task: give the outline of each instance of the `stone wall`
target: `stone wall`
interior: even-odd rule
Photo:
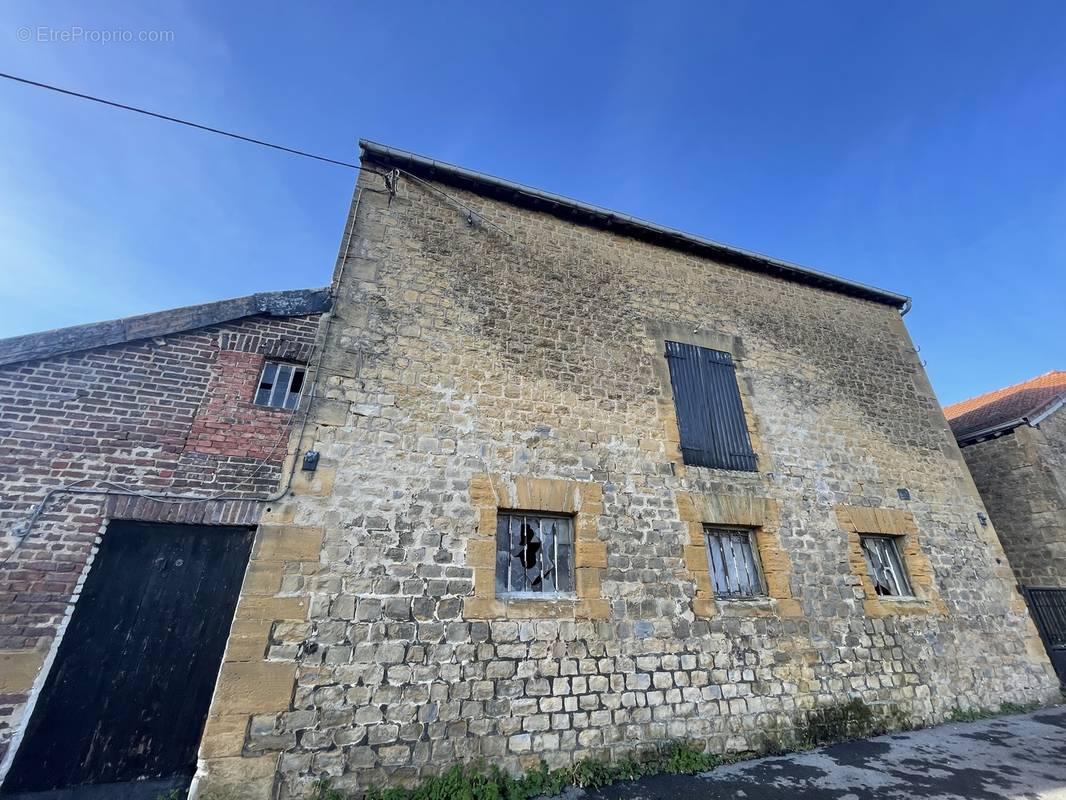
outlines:
[[[29,693],[77,596],[89,559],[108,519],[121,518],[187,523],[256,524],[262,509],[252,498],[274,493],[287,451],[291,412],[253,406],[251,402],[266,356],[307,359],[317,331],[319,314],[288,318],[255,316],[189,331],[0,366],[0,723],[0,761],[22,719]],[[144,491],[170,491],[181,494],[220,494],[250,499],[181,504],[153,502],[139,497],[53,494],[26,539],[14,550],[31,511],[50,488],[68,485],[99,487],[101,481],[112,481]],[[5,342],[6,355],[16,343],[27,352],[67,334],[59,331]],[[143,318],[173,323],[169,311]]]
[[[338,265],[322,387],[337,405],[331,419],[317,419],[301,446],[319,450],[329,486],[286,499],[264,521],[323,537],[320,560],[288,562],[274,599],[306,598],[308,613],[298,620],[277,621],[257,668],[283,663],[296,671],[295,689],[274,697],[276,711],[258,713],[221,701],[212,712],[226,745],[202,754],[200,789],[234,786],[246,797],[301,797],[322,776],[344,790],[432,773],[457,760],[482,757],[514,770],[543,758],[553,766],[680,738],[698,739],[717,751],[745,750],[788,735],[810,709],[855,698],[921,723],[940,719],[953,708],[1048,700],[1057,686],[992,528],[977,524],[982,506],[896,309],[636,241],[449,187],[440,187],[478,212],[482,224],[420,184],[401,176],[395,198],[383,192],[380,177],[363,173],[349,257]],[[683,465],[660,340],[664,329],[731,343],[759,471],[730,472]],[[497,601],[486,588],[485,542],[497,507],[576,513],[585,551],[583,588],[571,602]],[[772,596],[752,603],[715,601],[692,532],[705,522],[755,526]],[[877,601],[853,563],[855,531],[900,534],[919,597],[913,601]]]
[[[1066,587],[1066,414],[1061,409],[1034,427],[1022,425],[1007,435],[964,446],[962,452],[994,524],[1019,584],[1030,586]]]

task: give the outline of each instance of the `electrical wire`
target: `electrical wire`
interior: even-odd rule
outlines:
[[[130,105],[0,71],[0,78],[69,96],[136,113],[252,144],[346,168],[361,170],[389,178],[388,174],[355,164],[276,144],[270,142]],[[488,219],[480,212],[419,177],[403,169],[395,170],[444,198],[453,205],[467,213],[467,221],[472,224],[481,221],[507,236],[514,239],[514,234]],[[394,193],[394,184],[390,192]]]
[[[184,495],[167,492],[144,491],[112,480],[100,480],[94,488],[79,485],[93,479],[82,479],[69,484],[49,488],[19,530],[14,533],[16,540],[13,548],[0,563],[2,568],[19,552],[52,498],[59,494],[69,494],[140,497],[154,502],[170,504],[204,503],[216,501],[236,501],[271,502],[281,499],[288,492],[295,470],[294,457],[283,487],[270,496],[259,498],[233,494],[252,481],[270,463],[281,442],[290,438],[292,425],[301,406],[303,410],[300,432],[295,449],[287,455],[297,455],[308,424],[309,410],[317,390],[320,365],[313,360],[324,351],[332,316],[331,312],[326,315],[323,333],[317,338],[307,364],[313,375],[308,399],[290,414],[272,448],[255,469],[239,482],[223,491],[207,495]],[[488,219],[480,212],[421,178],[403,169],[395,168],[388,173],[322,156],[164,114],[7,73],[0,72],[0,78],[143,115],[275,150],[384,177],[390,200],[396,193],[395,177],[402,174],[443,198],[455,207],[465,212],[468,223],[483,222],[512,239],[515,235]],[[355,224],[364,186],[358,189],[353,205],[352,222],[347,232],[345,248],[334,287],[339,287],[349,255]]]
[[[105,105],[111,107],[136,113],[261,146],[303,157],[351,169],[360,169],[359,165],[330,158],[231,132],[183,119],[60,87],[7,73],[0,72],[0,78]]]
[[[515,235],[488,219],[480,212],[454,197],[439,189],[431,183],[405,170],[398,169],[399,172],[449,201],[453,205],[467,212],[467,220],[471,225],[478,221],[483,221],[501,233],[513,239]]]

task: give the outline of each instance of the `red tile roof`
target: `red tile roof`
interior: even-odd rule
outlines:
[[[1033,379],[948,406],[944,410],[956,439],[961,440],[976,432],[1007,425],[1021,418],[1032,416],[1061,397],[1066,396],[1066,371],[1051,371]]]

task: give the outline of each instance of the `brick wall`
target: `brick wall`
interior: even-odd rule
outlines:
[[[311,539],[322,551],[282,565],[267,591],[277,608],[270,635],[227,681],[292,674],[296,682],[243,704],[231,693],[215,696],[197,790],[237,786],[245,797],[303,797],[318,777],[350,790],[385,779],[410,780],[459,760],[482,757],[512,769],[544,759],[554,766],[688,737],[724,753],[786,740],[812,709],[857,698],[915,724],[940,720],[953,708],[1049,700],[1058,687],[992,529],[978,525],[979,499],[897,310],[580,225],[451,187],[444,189],[514,236],[466,221],[453,205],[405,177],[391,202],[376,177],[365,175],[350,258],[339,269],[322,385],[334,405],[328,418],[316,414],[309,446],[319,450],[326,483],[286,499],[265,516],[277,541]],[[758,472],[731,472],[682,465],[659,333],[665,329],[733,343],[741,392],[760,458]],[[583,585],[573,602],[496,601],[484,580],[493,507],[576,513]],[[719,602],[706,594],[706,561],[692,537],[702,523],[758,526],[773,595],[756,603]],[[854,559],[859,533],[900,534],[919,599],[878,603]]]
[[[58,495],[51,500],[23,545],[13,554],[14,532],[50,488],[82,481],[90,487],[105,479],[149,491],[201,494],[222,493],[251,498],[275,492],[287,447],[290,412],[256,407],[250,403],[265,357],[307,359],[317,330],[318,315],[285,318],[257,316],[195,330],[0,367],[0,617],[0,757],[19,718],[30,687],[55,638],[106,518],[164,519],[173,522],[254,523],[261,512],[257,502],[166,504],[138,498]]]
[[[962,451],[1019,583],[1028,586],[1066,587],[1066,413],[1060,410],[1041,422],[1039,427],[1019,426],[1011,434],[965,446]]]

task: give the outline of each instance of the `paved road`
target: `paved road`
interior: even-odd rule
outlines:
[[[586,800],[907,800],[919,798],[982,800],[1020,799],[1066,800],[1066,706],[972,723],[944,725],[936,728],[840,744],[783,757],[769,757],[723,767],[699,776],[663,776],[610,786],[588,794]]]

